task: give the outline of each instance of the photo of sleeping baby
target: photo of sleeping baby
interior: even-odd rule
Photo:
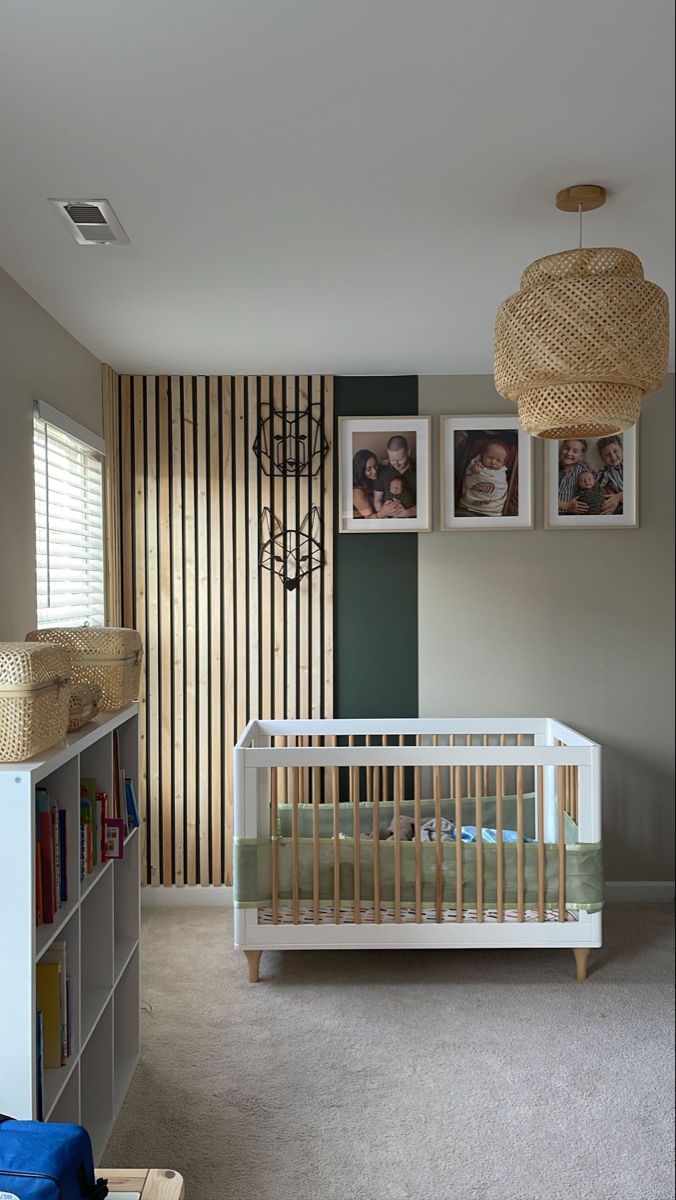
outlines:
[[[519,511],[518,478],[518,431],[504,430],[455,429],[454,434],[454,470],[455,494],[454,516],[460,518],[496,518],[517,516]]]
[[[361,432],[352,434],[352,495],[353,517],[366,520],[384,520],[390,518],[413,518],[417,517],[416,492],[416,433],[412,431],[397,433]]]

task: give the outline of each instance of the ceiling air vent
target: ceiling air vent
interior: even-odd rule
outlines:
[[[55,199],[48,200],[62,215],[77,242],[86,245],[129,244],[129,239],[107,200]]]

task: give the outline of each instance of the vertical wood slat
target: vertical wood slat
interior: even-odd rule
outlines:
[[[333,800],[333,849],[334,893],[334,924],[340,923],[340,818],[339,802],[340,798],[339,779],[339,768],[335,766],[330,768]],[[337,744],[337,736],[332,736],[329,741],[334,748]]]
[[[221,710],[223,658],[221,631],[221,599],[224,587],[221,565],[221,430],[218,378],[212,377],[209,381],[208,403],[209,409],[209,446],[208,506],[209,566],[209,758],[210,762],[209,815],[209,830],[211,837],[209,880],[217,886],[223,883],[222,823],[223,767],[222,715]]]
[[[278,908],[279,870],[278,809],[278,768],[274,765],[270,770],[270,795],[271,817],[271,873],[272,923],[276,925],[279,920]]]
[[[106,447],[106,455],[104,463],[104,522],[106,553],[106,600],[105,607],[107,624],[114,626],[123,625],[121,586],[122,557],[119,500],[121,494],[119,420],[119,377],[108,364],[103,364],[101,377],[102,393],[103,434]],[[124,460],[131,466],[131,457],[128,451]]]
[[[300,850],[298,812],[299,776],[299,767],[291,768],[293,778],[292,797],[292,893],[292,918],[294,924],[300,924]]]
[[[334,683],[333,660],[334,647],[333,610],[334,584],[333,580],[334,536],[333,504],[334,496],[333,473],[334,451],[333,438],[334,390],[333,377],[327,376],[324,380],[323,434],[329,444],[329,450],[321,472],[323,483],[323,510],[322,533],[324,553],[324,565],[321,572],[323,588],[323,693],[324,717],[333,717],[333,699]]]
[[[173,851],[174,844],[173,821],[172,717],[171,707],[172,683],[171,597],[172,576],[170,522],[160,519],[158,545],[159,622],[158,635],[158,651],[160,662],[159,724],[160,734],[160,782],[157,799],[162,811],[161,867],[161,883],[172,886],[175,882]],[[161,376],[158,382],[158,510],[160,514],[170,512],[169,463],[169,446],[171,415],[169,399],[169,382],[167,376]]]
[[[259,419],[271,390],[269,377],[119,377],[107,367],[102,374],[105,432],[111,462],[119,456],[119,475],[111,470],[107,483],[107,529],[108,619],[138,627],[144,642],[145,660],[140,695],[140,804],[147,852],[143,883],[230,883],[232,862],[232,746],[249,716],[331,716],[332,703],[332,509],[333,465],[330,458],[313,474],[300,479],[300,521],[315,506],[323,513],[324,568],[305,577],[307,651],[295,646],[290,624],[297,614],[276,575],[259,572],[260,512],[266,505],[284,516],[275,490],[285,490],[279,474],[264,474],[253,449]],[[286,389],[305,407],[307,394],[324,422],[324,435],[332,442],[333,385],[329,377],[287,378]],[[308,799],[317,785],[315,773],[304,778]],[[301,651],[307,658],[306,679],[299,675]],[[278,778],[278,802],[284,799],[282,779]],[[116,590],[121,602],[117,616],[113,607]],[[115,539],[113,517],[117,518],[119,542]]]
[[[162,811],[160,786],[161,726],[160,713],[161,703],[159,683],[160,674],[159,575],[159,533],[157,521],[158,486],[157,459],[156,379],[149,376],[145,382],[145,439],[147,464],[146,485],[146,500],[147,642],[149,649],[148,692],[147,699],[149,772],[148,776],[150,831],[150,865],[152,882],[159,885],[163,882],[161,828]],[[143,406],[144,379],[137,376],[134,381],[134,405]]]
[[[476,846],[476,914],[477,922],[483,922],[484,918],[483,903],[483,841],[482,832],[483,822],[482,799],[482,774],[481,767],[476,767],[476,831],[477,835]]]
[[[536,782],[537,804],[537,869],[538,891],[538,920],[543,923],[545,919],[545,855],[544,832],[544,768],[540,764],[537,768]]]
[[[373,771],[372,787],[373,791],[373,845],[374,865],[373,869],[374,883],[374,923],[381,924],[381,859],[380,836],[380,777],[379,768],[375,767]]]
[[[565,785],[564,767],[558,766],[557,771],[557,779],[558,843],[558,922],[565,922],[565,809],[564,805],[565,801],[564,793]]]
[[[421,816],[422,782],[422,769],[417,764],[414,769],[414,825],[415,847],[415,917],[416,923],[422,923],[422,853],[421,830],[422,821]],[[416,747],[421,746],[421,738],[419,734],[415,738]]]
[[[504,922],[505,917],[504,902],[504,851],[503,828],[503,806],[505,779],[505,767],[501,764],[496,770],[496,822],[497,900],[497,922]],[[499,740],[500,747],[504,747],[506,742],[505,734],[501,734]]]
[[[436,831],[435,844],[435,919],[437,923],[441,923],[443,918],[443,854],[441,800],[441,769],[436,764],[433,768],[433,793]],[[438,735],[434,733],[432,741],[433,746],[438,746],[439,742]]]
[[[458,765],[454,768],[455,778],[455,809],[456,843],[455,849],[456,855],[456,922],[461,923],[463,919],[463,878],[462,843],[462,767]]]
[[[361,848],[360,801],[359,794],[360,790],[359,773],[359,767],[350,767],[350,793],[353,810],[354,863],[354,924],[361,924]],[[350,745],[354,744],[353,738],[350,736]]]
[[[172,678],[171,738],[173,749],[173,867],[175,885],[182,886],[185,882],[185,850],[184,827],[185,802],[184,749],[185,710],[183,680],[184,670],[184,625],[183,567],[184,549],[183,508],[184,501],[182,475],[183,448],[182,385],[179,376],[173,376],[170,383],[171,425],[171,460],[167,465],[167,472],[171,474],[171,489],[172,501],[170,527],[172,572],[171,584]]]
[[[525,873],[524,836],[524,791],[523,768],[520,764],[516,771],[517,801],[517,920],[521,922],[525,921]],[[517,745],[521,746],[523,742],[522,734],[517,734]]]
[[[220,615],[223,632],[222,684],[223,714],[222,726],[225,749],[225,769],[223,785],[223,823],[225,884],[232,885],[233,786],[233,747],[238,732],[235,704],[236,653],[233,653],[235,611],[234,578],[235,570],[232,509],[235,490],[234,482],[237,469],[233,436],[233,420],[232,383],[229,376],[221,379],[221,403],[220,408],[222,447],[221,514],[223,588]],[[277,783],[279,800],[280,778],[278,774]]]
[[[185,735],[185,769],[184,784],[185,806],[184,822],[186,849],[186,883],[194,886],[197,882],[197,682],[197,603],[196,588],[197,566],[196,542],[197,538],[195,492],[195,436],[196,382],[192,377],[184,377],[183,432],[183,461],[184,483],[183,511],[184,589],[184,660],[182,665],[184,673]]]

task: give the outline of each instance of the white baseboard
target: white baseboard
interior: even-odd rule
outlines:
[[[160,907],[232,907],[233,901],[232,897],[233,891],[232,887],[218,886],[143,886],[141,890],[141,904],[143,908]]]
[[[607,903],[668,903],[674,901],[676,885],[674,881],[606,881],[605,886],[605,898]]]

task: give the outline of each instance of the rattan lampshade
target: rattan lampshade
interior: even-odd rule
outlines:
[[[529,434],[545,438],[595,437],[623,431],[638,421],[642,397],[661,386],[668,369],[668,300],[661,288],[645,280],[642,265],[635,254],[618,248],[590,248],[561,252],[535,261],[523,273],[519,291],[501,303],[495,327],[494,366],[496,391],[517,403],[520,422]]]

